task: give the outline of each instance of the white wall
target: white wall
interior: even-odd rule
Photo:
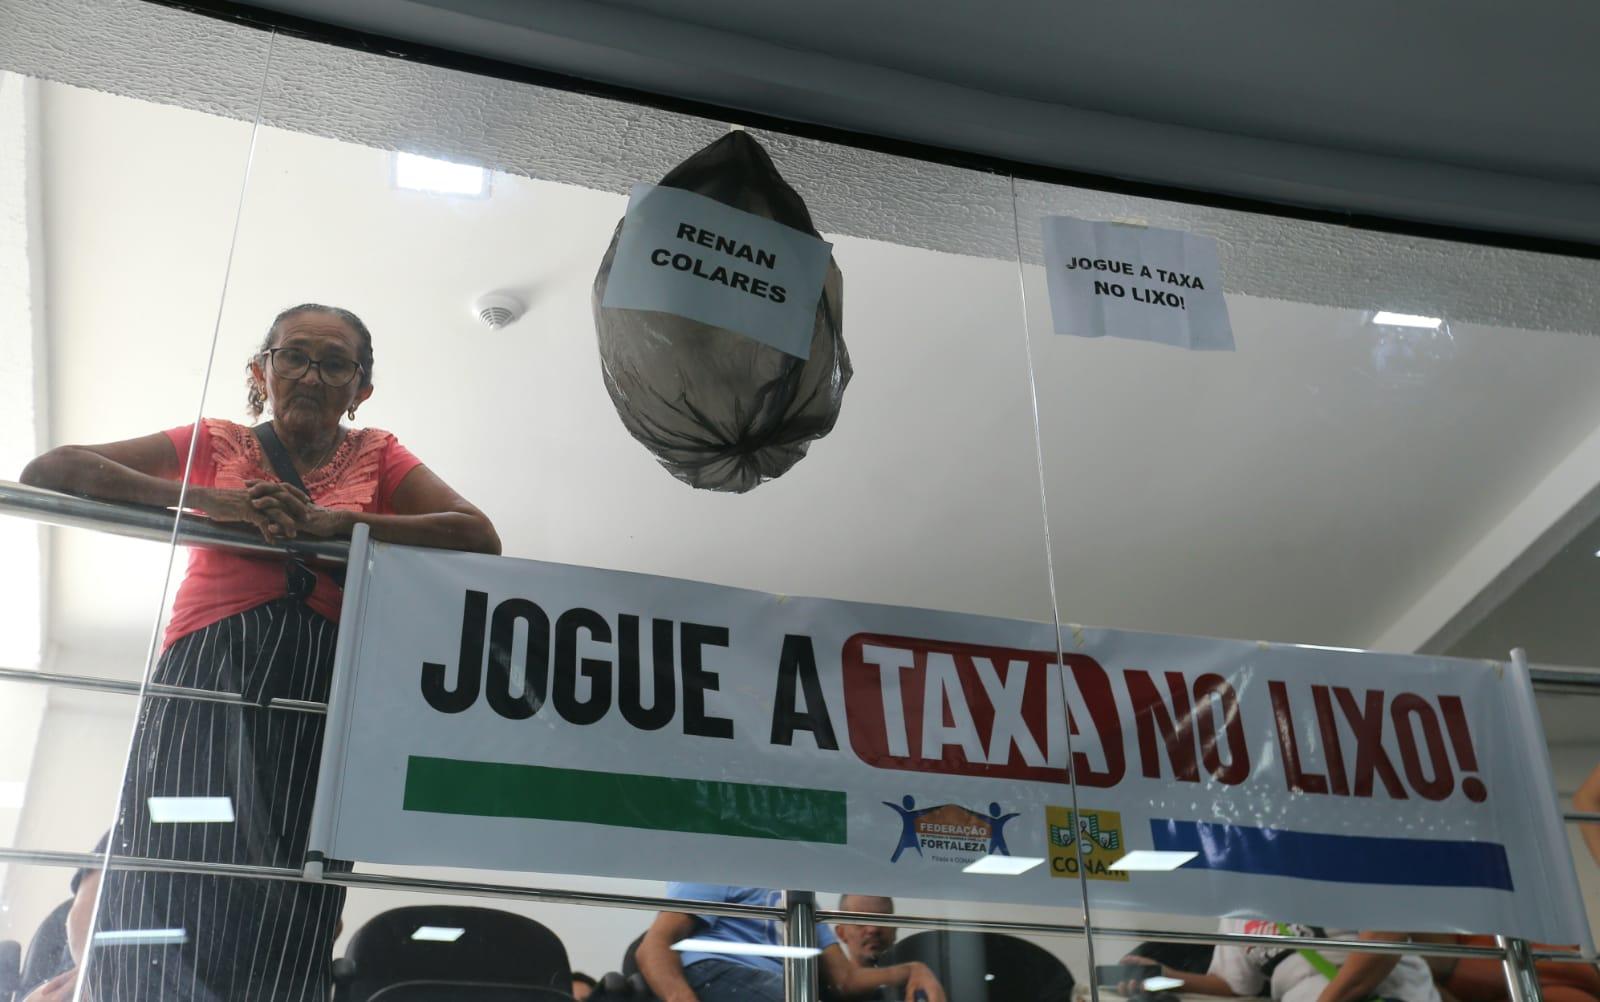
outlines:
[[[131,696],[53,689],[44,710],[29,783],[29,797],[13,844],[21,848],[88,852],[113,821],[137,704]],[[26,940],[50,910],[70,896],[69,881],[72,871],[58,866],[13,865],[7,874],[2,898],[9,909],[0,913],[0,939]],[[70,657],[59,662],[61,671],[81,672],[94,666]]]

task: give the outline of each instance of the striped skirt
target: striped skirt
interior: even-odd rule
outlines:
[[[157,683],[240,693],[249,706],[146,696],[135,736],[112,843],[116,853],[176,860],[300,868],[306,851],[324,728],[322,715],[264,708],[272,698],[324,701],[328,697],[337,626],[298,602],[280,598],[178,639],[163,653],[152,679]],[[97,929],[103,932],[142,930],[148,935],[97,938],[85,968],[86,996],[96,1002],[326,1002],[330,988],[331,954],[345,891],[336,886],[281,880],[174,873],[117,871],[106,875]],[[147,803],[150,797],[227,797],[232,804],[233,823],[154,823]]]

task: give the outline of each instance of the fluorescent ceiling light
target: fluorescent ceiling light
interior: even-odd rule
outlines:
[[[396,153],[394,159],[394,181],[398,188],[444,194],[479,196],[486,192],[488,171],[481,167],[444,161],[407,153]]]
[[[1142,983],[1142,988],[1147,991],[1154,992],[1163,991],[1183,987],[1185,982],[1180,979],[1164,976],[1146,978]]]
[[[1043,858],[1010,856],[1004,855],[985,855],[964,868],[962,872],[972,874],[995,875],[1019,875],[1043,863]]]
[[[1410,327],[1428,329],[1438,329],[1442,324],[1442,318],[1408,314],[1386,311],[1379,311],[1374,316],[1372,322],[1376,325]]]
[[[984,981],[991,982],[995,980],[995,975],[992,973],[985,973],[984,977]]]
[[[93,942],[97,945],[179,945],[187,942],[186,930],[179,928],[167,929],[121,930],[96,932],[93,937]]]
[[[421,926],[412,934],[411,939],[415,941],[438,942],[454,942],[460,939],[464,934],[464,928],[452,927]]]
[[[735,955],[771,957],[790,959],[802,959],[816,956],[822,952],[819,948],[722,941],[709,939],[689,938],[672,944],[673,950]]]
[[[22,781],[0,781],[0,809],[19,809],[24,806],[26,784]]]
[[[231,823],[236,821],[230,797],[149,797],[147,801],[152,821],[156,823]]]
[[[1108,869],[1123,871],[1169,871],[1179,868],[1197,857],[1199,853],[1192,851],[1173,851],[1135,850],[1127,854],[1116,862],[1109,865]]]

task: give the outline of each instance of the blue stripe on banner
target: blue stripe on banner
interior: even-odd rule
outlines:
[[[1183,867],[1350,883],[1514,890],[1506,850],[1498,843],[1339,835],[1169,819],[1150,820],[1155,849],[1165,851],[1194,851],[1199,857]]]

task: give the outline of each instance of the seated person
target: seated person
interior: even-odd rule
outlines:
[[[1483,957],[1436,957],[1428,961],[1445,1002],[1506,1002],[1510,995],[1501,960]],[[1592,965],[1555,961],[1537,961],[1535,967],[1544,1002],[1600,1002],[1600,972]],[[1495,937],[1484,935],[1429,934],[1418,938],[1426,941],[1476,946],[1496,947]],[[1568,947],[1529,944],[1535,949],[1573,949]]]
[[[714,916],[664,910],[660,913],[644,936],[636,953],[640,970],[653,993],[664,1002],[783,1002],[783,962],[776,957],[712,952],[674,951],[671,945],[690,937],[735,945],[776,946],[781,945],[780,923],[774,920]],[[885,987],[900,989],[906,1002],[945,1002],[944,990],[925,964],[913,963],[875,969],[862,966],[847,957],[830,927],[816,925],[820,982],[824,989],[848,998],[867,996]],[[666,892],[672,897],[723,903],[775,905],[781,900],[781,891],[719,885],[672,883]]]
[[[1441,1002],[1428,967],[1417,955],[1368,954],[1295,948],[1279,944],[1221,945],[1216,946],[1208,972],[1200,974],[1163,966],[1162,974],[1183,981],[1183,991],[1224,996],[1255,996],[1270,987],[1270,997],[1281,1002],[1359,1002],[1374,998],[1404,1002]],[[1223,919],[1220,932],[1262,935],[1285,935],[1376,942],[1407,942],[1411,937],[1405,933],[1326,931],[1310,926],[1253,919]],[[1154,963],[1144,957],[1129,955],[1124,963]],[[1130,983],[1118,987],[1125,994],[1134,994],[1140,987]]]
[[[897,928],[884,925],[854,925],[841,923],[834,926],[837,937],[849,958],[857,964],[868,967],[876,967],[880,958],[897,940]],[[838,909],[842,911],[863,912],[885,915],[894,915],[894,903],[892,898],[880,896],[845,894],[840,896]]]
[[[95,900],[101,880],[100,869],[83,868],[76,871],[71,880],[73,903],[66,917],[66,940],[68,956],[62,959],[66,969],[21,997],[21,1002],[69,1002],[73,998],[79,968],[82,964],[91,931]],[[106,840],[103,836],[95,851],[104,852]]]

